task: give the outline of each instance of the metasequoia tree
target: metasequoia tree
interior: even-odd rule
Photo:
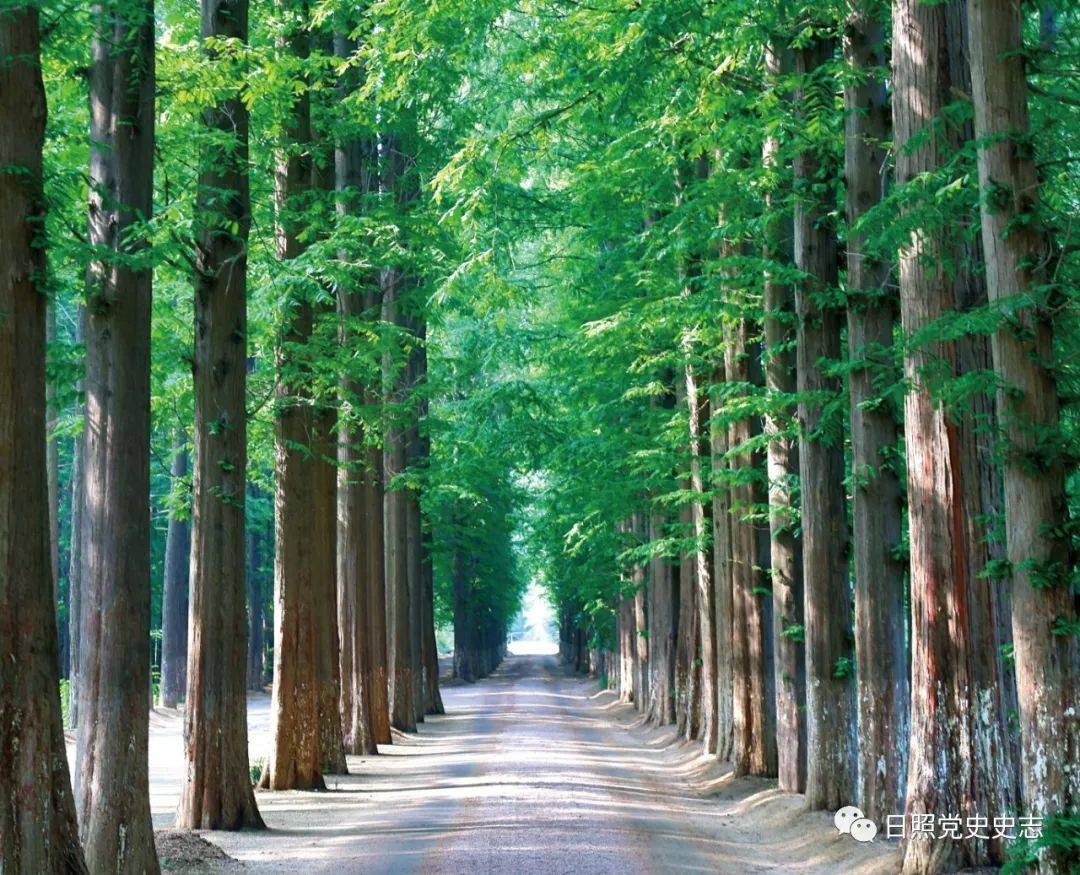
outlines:
[[[412,610],[410,602],[408,541],[408,499],[401,478],[407,466],[406,366],[389,350],[384,356],[383,377],[389,408],[383,455],[384,476],[387,487],[384,496],[384,533],[385,577],[388,638],[387,644],[390,720],[392,726],[404,731],[415,731],[417,718],[415,714]],[[400,264],[384,268],[380,279],[383,321],[395,328],[395,339],[403,343],[407,335],[408,277]],[[384,195],[397,202],[406,201],[405,158],[398,136],[388,136],[379,147],[383,155],[382,188]]]
[[[305,351],[312,337],[314,316],[310,290],[299,276],[289,276],[289,291],[279,353],[275,453],[276,487],[275,491],[274,676],[272,699],[273,749],[260,783],[268,789],[326,789],[320,765],[316,628],[313,579],[314,527],[312,517],[314,489],[312,378]],[[303,87],[288,94],[290,105],[276,170],[277,228],[277,255],[285,270],[307,247],[300,213],[312,189],[311,138],[311,103],[309,89]],[[283,49],[301,64],[309,58],[309,37],[305,29],[306,2],[281,8],[287,24]]]
[[[767,601],[762,596],[769,564],[767,554],[763,557],[757,528],[752,519],[755,508],[764,500],[759,483],[760,459],[746,447],[761,431],[755,415],[745,408],[754,380],[758,353],[750,338],[756,331],[746,313],[741,313],[725,329],[725,379],[728,391],[727,402],[732,409],[744,406],[727,430],[733,482],[730,487],[730,533],[732,605],[731,649],[732,653],[733,735],[732,761],[735,774],[774,775],[777,765],[775,709],[769,667],[770,632]],[[740,303],[732,301],[735,310],[744,310]]]
[[[899,255],[901,317],[907,341],[904,366],[909,387],[905,399],[904,433],[907,450],[912,664],[910,725],[905,813],[909,819],[922,814],[995,817],[1003,813],[988,793],[983,759],[975,756],[985,740],[977,717],[981,707],[974,667],[982,657],[972,633],[975,588],[986,583],[973,581],[967,569],[974,533],[969,492],[977,486],[976,472],[965,466],[957,423],[941,397],[941,382],[958,371],[957,343],[934,335],[934,323],[954,310],[954,288],[945,263],[948,247],[945,229],[914,226]],[[948,7],[904,1],[894,4],[893,99],[897,183],[919,186],[921,177],[937,172],[950,155],[950,140],[937,125],[944,107],[950,103]],[[904,872],[940,871],[951,866],[981,864],[995,859],[1000,851],[989,840],[970,837],[959,843],[909,831],[902,848]]]
[[[835,398],[839,392],[838,380],[826,372],[828,362],[840,359],[841,312],[837,305],[837,234],[825,214],[828,207],[815,190],[823,182],[828,185],[835,168],[820,143],[802,142],[794,160],[796,195],[794,206],[794,260],[803,277],[796,285],[797,323],[797,386],[799,394],[801,510],[803,546],[807,748],[806,797],[811,809],[836,809],[851,802],[854,792],[853,700],[851,679],[850,602],[847,571],[849,542],[844,493],[844,460],[840,422],[824,417],[824,398]],[[829,88],[825,66],[833,57],[834,42],[820,33],[796,51],[796,72],[802,77],[797,99],[805,114],[826,104],[822,91]]]
[[[247,622],[245,611],[245,511],[247,466],[245,392],[247,368],[247,272],[250,207],[248,168],[248,113],[241,95],[235,91],[222,95],[201,115],[205,134],[198,188],[199,222],[196,245],[194,385],[195,397],[193,503],[190,598],[190,628],[185,716],[185,776],[177,818],[178,826],[200,829],[234,829],[263,827],[250,782],[246,710]],[[248,35],[248,0],[204,0],[201,7],[201,33],[206,61],[224,72],[243,69],[230,51],[221,49],[219,40],[234,40],[244,46]]]
[[[0,871],[15,873],[86,873],[80,848],[58,696],[56,615],[50,561],[48,490],[46,464],[46,297],[44,293],[45,251],[41,244],[45,202],[42,189],[42,157],[47,107],[40,68],[39,14],[35,4],[9,6],[0,12],[0,167],[20,170],[0,173],[0,310],[0,405],[5,412],[0,418],[0,661],[5,667],[0,674]]]
[[[160,702],[163,707],[175,708],[183,695],[186,685],[188,631],[190,550],[191,534],[186,500],[183,505],[169,514],[162,592],[162,616]],[[174,489],[179,488],[186,499],[186,482],[188,475],[189,459],[185,434],[178,431],[174,441],[174,450],[170,473]]]
[[[145,227],[152,210],[154,129],[154,20],[152,3],[141,0],[111,0],[96,7],[90,71],[91,100],[88,238],[94,254],[88,271],[85,382],[84,480],[86,505],[82,521],[82,628],[80,637],[79,714],[75,787],[80,833],[90,871],[143,873],[159,871],[150,814],[147,757],[150,675],[150,394],[151,262]]]
[[[854,583],[858,773],[856,801],[866,816],[878,823],[901,809],[905,776],[905,738],[908,692],[904,613],[904,565],[900,557],[902,492],[895,466],[900,429],[884,391],[894,383],[892,343],[897,315],[892,292],[886,290],[891,266],[866,251],[867,239],[858,222],[884,197],[887,175],[885,156],[889,133],[889,109],[885,86],[885,34],[876,3],[859,1],[853,4],[843,25],[843,55],[847,68],[844,89],[845,133],[845,183],[847,224],[847,313],[852,462]]]
[[[356,755],[377,753],[376,741],[389,742],[389,723],[386,714],[385,673],[381,698],[376,692],[374,626],[385,629],[385,612],[381,601],[375,606],[375,591],[383,592],[382,496],[372,481],[381,473],[381,453],[370,438],[370,428],[363,419],[366,406],[373,400],[371,371],[374,363],[363,358],[363,343],[372,341],[362,333],[378,315],[378,290],[374,275],[361,275],[351,284],[341,284],[337,298],[342,346],[351,351],[354,368],[368,367],[367,383],[348,369],[341,379],[343,423],[339,430],[338,467],[337,597],[342,718],[345,752]],[[335,154],[335,176],[339,214],[344,218],[360,213],[377,189],[375,141],[364,133],[346,130],[339,134]],[[355,89],[357,76],[350,67],[339,81],[338,90],[343,102]],[[334,39],[336,56],[347,59],[355,52],[356,44],[340,33]],[[375,711],[377,701],[381,702],[385,735],[377,740]],[[349,252],[341,251],[340,257],[347,260]]]
[[[1054,439],[1060,428],[1059,397],[1052,368],[1054,328],[1050,318],[1060,291],[1054,284],[1052,241],[1039,215],[1039,176],[1030,146],[1021,7],[1015,0],[970,0],[968,12],[982,226],[989,299],[1006,314],[992,338],[994,366],[1003,386],[998,394],[998,413],[1005,441],[1004,486],[1007,553],[1012,579],[1012,629],[1022,740],[1023,806],[1038,816],[1067,811],[1080,804],[1080,771],[1075,767],[1080,749],[1080,722],[1076,718],[1078,679],[1076,599],[1069,596],[1069,530],[1061,524],[1066,514],[1063,461]],[[1033,303],[1017,305],[1027,295]]]
[[[787,168],[778,166],[781,144],[778,132],[770,132],[762,142],[762,166],[770,176],[765,198],[763,257],[769,266],[763,279],[763,364],[766,405],[763,428],[767,440],[766,465],[768,488],[771,587],[773,596],[773,652],[778,783],[781,790],[800,793],[805,789],[806,757],[804,623],[801,540],[797,537],[798,509],[793,499],[799,471],[798,450],[791,407],[796,388],[794,287],[782,272],[793,264],[793,230],[791,213],[779,195]],[[771,97],[779,99],[776,80],[791,73],[791,52],[774,41],[766,47],[765,62]]]
[[[339,662],[340,642],[337,621],[337,455],[336,412],[330,407],[318,406],[313,413],[312,459],[311,584],[311,596],[314,628],[319,738],[319,748],[322,774],[347,774],[341,710],[341,679]]]

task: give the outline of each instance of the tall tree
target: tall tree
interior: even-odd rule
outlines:
[[[230,89],[202,112],[205,134],[198,188],[198,238],[196,243],[194,388],[195,396],[193,501],[190,597],[190,630],[185,717],[185,776],[177,818],[178,826],[203,829],[262,828],[250,781],[246,711],[245,520],[246,478],[247,271],[250,206],[248,171],[248,112],[240,91]],[[204,0],[201,7],[201,36],[205,60],[224,73],[227,82],[244,69],[234,50],[223,47],[226,40],[244,47],[248,37],[248,0]]]
[[[0,167],[18,171],[0,173],[0,300],[0,406],[5,412],[0,419],[0,662],[6,667],[0,674],[0,871],[15,873],[86,873],[79,842],[58,697],[56,619],[50,561],[48,488],[46,464],[46,298],[43,287],[45,264],[42,232],[45,207],[42,156],[46,119],[46,104],[41,72],[38,4],[30,3],[0,10]]]
[[[382,697],[376,696],[374,625],[385,630],[385,609],[380,605],[375,613],[373,589],[383,593],[382,496],[377,496],[378,512],[373,511],[373,480],[381,470],[381,453],[370,438],[366,417],[368,404],[374,399],[371,354],[364,356],[363,333],[378,316],[378,294],[376,278],[366,272],[339,287],[337,303],[341,326],[340,343],[352,353],[351,367],[341,376],[342,416],[338,454],[338,541],[337,545],[339,668],[342,690],[341,703],[345,752],[356,755],[377,753],[376,700],[381,701],[384,719],[386,715],[385,673],[382,680]],[[343,218],[363,214],[378,189],[375,142],[368,132],[345,129],[339,133],[335,154],[335,176],[339,212]],[[347,101],[359,85],[359,76],[350,65],[337,85],[342,102]],[[335,52],[340,59],[350,59],[358,49],[355,43],[342,33],[335,35]],[[389,723],[386,717],[382,743],[389,742]],[[346,261],[353,255],[343,249],[338,256]],[[373,469],[373,450],[380,463]]]
[[[82,422],[72,442],[70,534],[69,542],[68,579],[69,721],[71,726],[77,726],[78,720],[80,644],[82,623],[82,522],[85,506],[84,452],[85,440],[84,436],[85,404],[79,404],[77,414]],[[75,343],[81,343],[85,338],[86,308],[79,305],[75,323]],[[76,382],[76,392],[80,397],[85,389],[81,374]]]
[[[768,488],[771,584],[773,599],[774,682],[779,788],[788,792],[801,792],[805,789],[806,759],[804,616],[801,542],[797,533],[799,512],[794,500],[799,471],[798,445],[792,408],[796,389],[795,325],[796,319],[794,289],[783,273],[794,264],[792,213],[779,194],[789,169],[781,164],[781,140],[778,131],[771,131],[762,142],[762,166],[770,176],[765,203],[763,256],[768,264],[763,289],[763,349],[766,408],[763,428],[767,441],[766,459]],[[770,99],[778,100],[787,95],[778,93],[780,80],[792,73],[792,52],[775,40],[767,44],[765,60]]]
[[[401,478],[407,466],[407,421],[404,364],[389,350],[384,356],[384,388],[390,406],[383,455],[384,476],[387,487],[384,497],[384,544],[388,639],[387,643],[390,719],[392,726],[404,731],[416,731],[412,642],[413,634],[408,565],[408,519],[407,496]],[[390,265],[383,270],[381,278],[383,321],[394,328],[396,341],[404,344],[406,336],[408,279],[401,265]],[[399,137],[388,136],[380,148],[383,153],[382,188],[385,196],[399,204],[408,201],[405,159]]]
[[[977,715],[982,706],[974,667],[983,657],[972,627],[977,590],[987,584],[972,579],[968,569],[977,526],[972,518],[972,490],[978,488],[978,473],[966,464],[957,421],[942,397],[942,383],[959,373],[957,343],[936,328],[955,308],[954,288],[948,269],[952,246],[943,227],[928,226],[928,213],[921,211],[908,221],[913,225],[899,255],[900,303],[906,346],[904,366],[907,383],[904,424],[908,478],[911,627],[911,703],[905,812],[909,820],[920,814],[998,817],[1004,813],[987,793],[983,760],[975,755],[985,741]],[[916,193],[949,160],[953,145],[942,124],[942,112],[951,101],[949,4],[928,6],[915,0],[903,0],[893,6],[893,108],[897,183]],[[991,862],[997,855],[990,839],[970,836],[959,842],[909,830],[902,847],[904,871],[923,872]]]
[[[289,291],[280,345],[275,432],[275,582],[274,677],[272,699],[273,746],[268,766],[261,777],[262,786],[273,790],[326,788],[320,765],[316,655],[317,650],[312,559],[314,534],[312,516],[314,492],[312,378],[307,349],[312,336],[314,315],[311,293],[300,276],[288,276]],[[305,66],[310,54],[306,0],[281,4],[285,33],[282,49],[291,60],[301,66],[296,85],[288,94],[289,107],[276,170],[277,229],[276,252],[285,269],[307,249],[302,214],[312,187],[311,140],[311,102]]]
[[[322,774],[347,774],[341,710],[341,679],[339,661],[340,641],[337,622],[337,452],[337,412],[329,406],[320,406],[314,411],[312,493],[312,591],[311,596],[316,646],[316,672],[319,731],[319,748]]]
[[[840,395],[839,381],[827,372],[828,361],[839,361],[842,313],[836,302],[838,248],[835,229],[825,214],[831,208],[819,192],[822,183],[829,189],[835,168],[827,143],[815,142],[805,129],[795,158],[794,261],[804,277],[796,286],[797,314],[797,384],[799,395],[800,444],[799,449],[803,551],[807,709],[807,804],[812,809],[837,809],[850,803],[854,795],[854,707],[851,674],[850,598],[847,573],[849,545],[845,503],[842,428],[835,415],[827,417],[827,401]],[[796,70],[801,80],[797,99],[805,125],[809,114],[828,106],[831,83],[827,66],[834,56],[835,42],[825,34],[817,34],[796,51]]]
[[[1078,683],[1076,598],[1069,596],[1069,539],[1060,522],[1066,516],[1063,460],[1055,438],[1061,426],[1058,391],[1052,369],[1054,330],[1050,315],[1060,294],[1047,255],[1055,251],[1039,212],[1039,174],[1031,151],[1021,5],[1013,0],[970,0],[968,5],[972,76],[981,199],[982,234],[989,300],[1009,313],[992,337],[994,365],[1003,386],[998,395],[998,412],[1006,444],[1004,487],[1007,549],[1012,578],[1012,626],[1022,738],[1023,800],[1025,808],[1036,815],[1063,812],[1080,805],[1080,773],[1074,766],[1080,749],[1080,725],[1075,717]],[[1012,305],[1028,295],[1036,305]],[[1061,862],[1046,858],[1045,869]]]
[[[769,635],[768,606],[762,594],[767,588],[768,558],[761,556],[758,531],[753,521],[755,510],[764,500],[759,483],[760,459],[748,447],[761,433],[753,411],[744,409],[729,427],[728,438],[735,477],[730,490],[730,530],[732,605],[733,746],[732,757],[735,774],[774,775],[777,765],[775,712],[768,661]],[[755,382],[752,372],[759,358],[752,336],[757,330],[746,313],[741,314],[725,330],[725,370],[729,402],[737,409],[741,399],[743,408]],[[729,302],[739,312],[745,308],[737,302]]]
[[[160,694],[161,705],[167,708],[175,708],[186,688],[189,604],[189,582],[191,531],[187,503],[187,482],[189,462],[186,436],[179,429],[174,439],[171,475],[173,490],[179,490],[184,499],[182,506],[170,512],[167,531],[162,594],[162,620]]]
[[[729,445],[729,426],[720,416],[721,396],[725,391],[725,367],[722,361],[713,376],[712,410],[716,412],[710,423],[710,438],[712,493],[712,522],[714,613],[716,650],[717,726],[717,757],[725,762],[732,757],[734,741],[734,699],[733,598],[732,524],[731,509],[730,466],[727,456]]]
[[[152,211],[155,108],[153,0],[105,0],[95,6],[90,71],[90,181],[88,241],[94,252],[88,273],[86,349],[86,420],[84,436],[86,506],[82,523],[83,586],[76,794],[80,833],[90,870],[141,874],[159,870],[150,815],[147,752],[149,724],[146,692],[150,689],[150,354],[152,274],[146,227]]]
[[[856,801],[865,815],[879,824],[901,808],[905,776],[905,736],[908,689],[904,615],[905,568],[900,556],[902,489],[895,469],[900,429],[888,398],[884,396],[896,380],[893,362],[893,334],[897,316],[894,293],[886,289],[891,266],[867,251],[867,236],[858,223],[884,197],[887,175],[885,156],[889,133],[889,108],[884,78],[886,74],[884,9],[871,0],[854,0],[843,26],[845,138],[845,167],[847,235],[847,312],[853,496],[853,526],[858,775]]]

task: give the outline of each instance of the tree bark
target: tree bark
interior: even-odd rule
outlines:
[[[959,370],[957,343],[932,337],[917,344],[909,340],[904,366],[909,389],[905,399],[905,442],[907,447],[912,662],[909,755],[905,810],[909,825],[902,849],[904,872],[920,873],[990,863],[998,854],[990,842],[969,837],[961,842],[940,839],[910,830],[911,817],[921,814],[995,817],[1005,814],[986,796],[986,777],[975,755],[980,746],[978,687],[973,667],[979,660],[972,631],[978,584],[971,579],[972,491],[979,488],[978,477],[964,461],[964,447],[957,421],[937,395],[941,379],[951,380]],[[925,130],[940,119],[942,109],[954,99],[950,91],[949,10],[946,5],[928,6],[915,0],[894,3],[893,98],[897,183],[917,186],[923,176],[939,171],[953,148],[941,127]],[[943,229],[918,228],[901,250],[899,262],[901,313],[905,335],[910,339],[955,308],[954,288],[946,268],[950,245]]]
[[[247,666],[245,512],[246,489],[247,241],[250,224],[247,109],[237,94],[231,92],[203,110],[202,123],[212,138],[202,151],[198,193],[200,223],[194,284],[195,312],[195,350],[193,369],[195,396],[193,501],[190,596],[190,620],[185,721],[185,773],[176,825],[196,829],[238,829],[263,827],[250,782],[246,709]],[[229,72],[232,58],[206,42],[225,38],[247,43],[248,0],[202,0],[201,31],[206,63]]]
[[[1078,684],[1077,637],[1061,630],[1075,629],[1077,609],[1068,584],[1069,544],[1060,521],[1067,517],[1063,460],[1057,451],[1044,449],[1039,442],[1060,432],[1059,394],[1050,365],[1053,359],[1053,310],[1061,292],[1049,267],[1054,252],[1046,228],[1039,219],[1039,177],[1030,147],[1021,6],[1014,0],[970,0],[968,7],[976,138],[981,144],[978,155],[982,232],[989,300],[994,305],[1029,295],[1037,302],[1022,309],[1007,307],[1009,314],[992,337],[994,366],[1004,388],[997,395],[998,414],[1006,444],[1004,483],[1007,554],[1012,576],[1012,628],[1022,740],[1023,804],[1032,815],[1057,814],[1080,805],[1080,724],[1075,715]],[[1041,862],[1042,869],[1065,871],[1065,861],[1047,856]]]
[[[1008,578],[990,572],[1006,558],[1005,542],[996,522],[1004,518],[1002,470],[996,449],[997,425],[993,396],[981,390],[949,412],[956,426],[960,475],[965,485],[963,516],[968,529],[964,542],[968,554],[963,564],[967,572],[973,681],[972,701],[978,702],[975,718],[979,743],[973,751],[976,782],[972,789],[978,810],[1015,811],[1019,803],[1019,738],[1011,715],[1018,713],[1014,670],[1003,655],[1011,646],[1011,601]],[[968,229],[979,221],[977,209],[962,217],[962,231],[949,234],[950,258],[956,267],[952,280],[954,305],[959,312],[987,306],[988,300],[982,245]],[[970,95],[972,90],[967,33],[967,2],[956,0],[945,5],[951,94]],[[990,338],[974,332],[956,339],[956,376],[991,373],[993,367]],[[954,154],[975,138],[972,121],[945,127]],[[1006,849],[1003,840],[991,840],[990,859],[1004,861]],[[972,160],[969,173],[977,179],[977,169]]]
[[[406,380],[408,386],[410,413],[404,437],[406,454],[406,463],[411,483],[404,493],[406,533],[406,566],[410,619],[409,658],[412,677],[412,702],[414,722],[423,722],[426,711],[425,702],[423,648],[423,567],[424,561],[420,490],[416,479],[426,462],[420,434],[420,409],[419,396],[423,379],[422,367],[426,367],[426,359],[421,363],[425,333],[422,321],[414,317],[407,320],[411,332],[416,339],[409,355]]]
[[[391,407],[384,445],[384,481],[387,487],[384,496],[384,543],[388,641],[387,647],[390,717],[391,726],[411,733],[416,730],[412,644],[413,635],[408,566],[408,511],[406,491],[399,479],[407,467],[407,424],[404,411],[406,374],[402,362],[395,362],[393,353],[386,352],[383,365],[383,382]],[[400,266],[391,266],[384,269],[381,277],[383,320],[403,335],[406,323],[403,300],[407,280]],[[384,191],[393,194],[399,202],[404,198],[404,156],[397,138],[389,136],[386,140],[382,186]]]
[[[84,440],[85,425],[83,423],[74,438],[72,447],[70,540],[68,565],[69,724],[74,728],[78,723],[78,706],[80,646],[82,622],[82,522],[85,511]],[[84,307],[79,304],[75,330],[75,342],[80,345],[85,339],[86,312]],[[81,398],[85,389],[85,382],[81,373],[76,384],[76,390]],[[77,413],[85,424],[85,404],[80,404]]]
[[[649,632],[647,610],[647,563],[639,561],[634,564],[631,573],[631,582],[633,590],[633,666],[632,693],[636,710],[644,714],[648,711],[649,689]],[[647,535],[644,515],[637,511],[632,515],[631,528],[637,542],[644,540]]]
[[[778,759],[778,787],[785,792],[804,793],[806,778],[806,685],[804,639],[804,603],[801,542],[798,535],[799,510],[794,500],[800,471],[793,400],[797,391],[794,341],[796,321],[794,287],[782,278],[781,271],[794,265],[792,215],[778,196],[778,185],[766,194],[763,256],[771,266],[765,273],[763,297],[763,355],[766,401],[764,432],[767,438],[766,463],[768,486],[770,555],[773,623],[775,711]],[[790,75],[793,65],[790,51],[770,45],[766,53],[766,74],[771,79]],[[777,175],[787,170],[777,166],[781,148],[780,138],[772,133],[763,140],[762,165]]]
[[[57,386],[55,380],[47,380],[46,393],[46,410],[47,470],[51,573],[54,586],[54,600],[58,610],[64,599],[60,584],[59,557],[59,493],[58,484],[59,462],[59,443],[54,433],[57,424],[58,414],[56,403]],[[61,621],[59,609],[57,613],[58,661],[61,677],[68,677],[70,673],[66,643],[67,629]],[[48,363],[48,347],[57,341],[57,330],[55,304],[50,302],[47,307],[46,322],[46,355]]]
[[[8,8],[0,18],[0,167],[26,170],[0,173],[0,310],[0,405],[5,413],[0,419],[0,663],[6,667],[0,674],[0,871],[16,873],[86,873],[79,842],[58,697],[56,616],[51,575],[46,435],[46,296],[40,285],[45,269],[42,155],[46,117],[45,94],[41,79],[39,19],[36,3]]]
[[[162,630],[160,684],[160,700],[163,707],[175,709],[186,688],[188,629],[188,602],[191,532],[186,499],[184,507],[170,514],[167,529],[162,598]],[[179,483],[186,498],[189,461],[186,436],[179,430],[174,438],[173,456],[171,474],[174,490]]]
[[[277,392],[276,436],[274,670],[271,717],[274,742],[267,770],[262,774],[261,785],[269,790],[326,789],[320,765],[317,652],[314,594],[319,588],[313,577],[313,516],[315,464],[309,455],[313,447],[312,376],[304,351],[313,332],[313,306],[304,291],[296,291],[287,313],[278,362],[280,377]],[[300,236],[303,220],[300,214],[312,185],[310,92],[305,89],[294,96],[276,172],[278,218],[277,255],[284,264],[298,257],[307,246]],[[302,64],[309,57],[309,35],[299,27],[292,27],[285,38],[287,52]],[[306,1],[297,8],[306,13]]]
[[[423,714],[444,714],[444,708],[439,687],[439,672],[434,613],[434,572],[431,553],[431,542],[433,535],[429,528],[421,525],[419,535],[419,598],[420,602],[419,625]],[[429,408],[429,403],[426,389],[421,389],[418,405],[419,426],[417,437],[417,454],[425,467],[429,464],[431,448],[430,438],[426,430]],[[418,351],[417,370],[417,384],[426,383],[428,363],[426,326],[421,324],[421,343]]]
[[[247,528],[247,590],[248,594],[247,690],[260,693],[263,689],[265,650],[264,634],[265,616],[264,573],[266,534],[260,525],[248,523]],[[260,497],[260,490],[254,484],[249,484],[248,491],[249,508],[251,501]]]
[[[797,384],[800,395],[800,466],[807,691],[807,803],[810,810],[835,809],[850,804],[855,789],[854,708],[851,668],[850,598],[847,575],[849,548],[845,503],[843,438],[839,422],[826,420],[822,397],[838,398],[841,388],[837,378],[827,375],[820,360],[839,361],[842,312],[831,299],[837,295],[837,236],[827,217],[832,204],[810,188],[830,179],[833,170],[810,144],[795,157],[796,196],[794,218],[795,263],[805,277],[796,285],[797,326]],[[830,38],[817,36],[796,52],[796,70],[802,79],[798,101],[799,106],[828,106],[832,85],[824,79],[823,66],[833,58],[834,44]]]
[[[777,766],[775,718],[768,661],[768,603],[762,593],[766,588],[767,561],[761,561],[758,533],[752,519],[755,508],[766,499],[755,482],[756,472],[764,466],[746,447],[759,430],[754,417],[748,412],[731,423],[728,436],[729,452],[736,453],[730,463],[739,474],[730,491],[730,515],[732,610],[731,658],[732,664],[732,719],[733,733],[732,762],[735,775],[775,775]],[[754,329],[746,317],[737,320],[726,330],[725,367],[728,398],[744,404],[751,390],[751,364],[758,357],[750,339]]]
[[[159,871],[150,813],[147,758],[148,728],[147,692],[150,688],[150,336],[152,279],[148,242],[140,224],[150,219],[152,207],[154,127],[154,23],[152,2],[105,1],[96,5],[90,71],[91,131],[88,240],[95,253],[88,272],[86,374],[87,415],[84,436],[86,507],[83,522],[83,584],[76,803],[86,860],[91,871],[143,873]]]
[[[323,774],[348,774],[343,737],[341,703],[341,679],[339,661],[340,641],[337,622],[337,437],[336,433],[337,415],[333,408],[319,406],[314,413],[312,492],[312,528],[311,559],[312,591],[311,598],[316,644],[316,673],[319,732],[320,767]]]
[[[734,693],[732,544],[731,495],[727,454],[729,448],[728,427],[715,413],[710,424],[711,473],[713,490],[712,500],[714,619],[715,624],[717,695],[717,757],[723,762],[733,757],[734,732]],[[713,410],[718,411],[720,390],[724,383],[724,367],[720,365],[713,377]]]
[[[900,557],[902,492],[895,466],[900,430],[889,401],[881,395],[895,383],[892,346],[897,314],[893,295],[885,291],[891,267],[865,251],[867,236],[856,227],[861,218],[883,199],[887,180],[885,153],[890,132],[888,99],[884,79],[886,64],[884,28],[872,3],[854,3],[843,26],[843,54],[850,71],[844,90],[846,213],[848,228],[847,259],[847,310],[853,494],[853,525],[858,777],[856,801],[865,815],[876,823],[901,810],[906,776],[906,745],[908,685],[904,614],[905,567]]]
[[[658,726],[675,723],[674,689],[675,685],[675,647],[677,596],[672,563],[667,557],[661,555],[651,558],[649,565],[649,600],[648,605],[650,657],[649,670],[649,686],[650,696],[649,719],[652,724]],[[654,542],[667,536],[667,522],[664,514],[652,513],[649,522],[649,539]]]

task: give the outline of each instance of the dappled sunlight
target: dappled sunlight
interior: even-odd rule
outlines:
[[[476,684],[444,689],[447,714],[428,718],[415,735],[398,736],[376,756],[348,757],[350,774],[327,776],[329,793],[258,792],[258,802],[269,829],[264,833],[208,833],[211,840],[258,872],[326,872],[355,871],[391,873],[441,871],[577,871],[576,861],[589,861],[586,871],[663,872],[744,872],[773,867],[795,872],[889,872],[892,856],[886,849],[833,841],[830,818],[803,812],[801,798],[779,793],[770,781],[732,777],[729,766],[701,755],[699,746],[676,740],[672,731],[644,726],[636,712],[607,692],[596,693],[595,682],[565,674],[552,657],[530,655],[509,657],[494,676]],[[169,823],[178,790],[162,760],[152,765],[155,823]],[[253,751],[268,744],[267,698],[257,695],[248,700]],[[154,725],[152,749],[163,753],[172,744],[179,762],[180,718],[166,714]]]

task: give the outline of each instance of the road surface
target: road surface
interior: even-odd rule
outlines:
[[[444,687],[447,715],[428,719],[417,735],[398,738],[378,756],[349,758],[350,775],[328,777],[328,793],[259,792],[258,803],[270,830],[259,833],[203,833],[255,873],[422,873],[530,873],[588,875],[592,873],[759,872],[881,873],[894,871],[894,849],[880,842],[866,847],[834,832],[829,814],[803,812],[801,797],[780,794],[764,779],[732,779],[724,767],[698,755],[697,746],[672,743],[670,732],[641,728],[632,709],[597,691],[596,682],[568,675],[553,656],[509,656],[495,675],[476,684]],[[180,719],[157,713],[152,730],[151,757],[152,802],[156,827],[169,826],[180,789]],[[268,697],[258,696],[249,702],[252,760],[268,752]]]

